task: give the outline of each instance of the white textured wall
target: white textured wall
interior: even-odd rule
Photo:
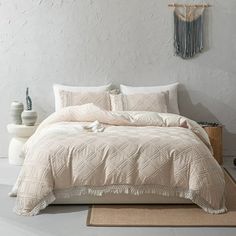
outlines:
[[[123,83],[130,85],[155,85],[178,81],[182,83],[179,93],[179,101],[182,114],[197,120],[221,121],[225,126],[224,135],[225,147],[225,154],[236,154],[236,32],[235,28],[236,12],[236,0],[221,1],[223,0],[209,1],[213,6],[208,12],[206,19],[208,31],[207,36],[207,48],[206,52],[192,60],[183,60],[173,55],[172,37],[173,39],[173,19],[171,10],[167,6],[167,0],[40,0],[0,0],[0,107],[1,111],[0,120],[0,156],[6,156],[8,143],[6,124],[10,122],[9,107],[12,100],[24,100],[24,94],[26,86],[30,87],[35,109],[39,112],[41,120],[53,111],[53,104],[52,83],[59,83],[78,85],[100,85],[110,82],[116,85]]]

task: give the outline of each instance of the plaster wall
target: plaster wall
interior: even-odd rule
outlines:
[[[6,0],[0,0],[0,106],[1,110],[0,121],[0,156],[7,156],[7,151],[9,138],[5,127],[10,121],[9,109],[11,101],[16,100],[24,101],[25,89],[28,85],[33,101],[34,108],[39,114],[39,121],[54,111],[52,87],[53,83],[89,86],[101,85],[112,82],[117,87],[121,82],[128,85],[143,86],[159,85],[179,81],[181,85],[179,91],[179,106],[182,114],[195,120],[218,121],[224,125],[224,155],[236,155],[236,34],[235,26],[236,12],[236,0],[208,0],[213,6],[207,10],[205,17],[206,27],[206,48],[204,53],[190,60],[183,60],[173,54],[173,21],[172,10],[167,7],[168,1],[163,0]]]

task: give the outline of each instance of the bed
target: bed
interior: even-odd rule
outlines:
[[[166,112],[149,111],[137,111],[141,109],[134,103],[135,99],[131,96],[133,100],[125,105],[135,107],[136,111],[108,110],[91,103],[80,105],[68,104],[51,115],[41,123],[36,132],[28,141],[25,146],[23,152],[25,159],[24,164],[15,185],[12,190],[11,196],[17,196],[15,212],[20,215],[30,216],[35,215],[50,204],[90,204],[157,203],[195,203],[208,213],[218,214],[226,212],[224,193],[225,184],[223,171],[212,155],[212,149],[206,132],[194,121],[180,115],[167,112],[167,107],[161,102],[159,108]],[[147,100],[156,99],[160,100],[166,97],[165,93],[157,96],[152,94]],[[103,95],[100,101],[105,101],[107,95]],[[114,99],[120,104],[119,99],[124,98],[120,96]],[[70,94],[69,101],[73,101]],[[68,93],[65,100],[68,101]],[[145,99],[144,94],[141,99]],[[65,98],[65,92],[62,97]]]

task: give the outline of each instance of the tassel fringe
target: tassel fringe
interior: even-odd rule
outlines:
[[[203,13],[195,19],[190,20],[192,21],[187,21],[178,16],[176,12],[174,10],[174,42],[175,54],[180,57],[184,59],[192,58],[194,56],[198,53],[202,52],[203,48]]]
[[[32,211],[28,212],[23,210],[17,204],[14,210],[18,215],[29,216],[33,216],[38,214],[40,210],[44,209],[50,204],[57,198],[67,198],[84,195],[101,196],[108,193],[117,194],[131,194],[135,195],[150,194],[155,194],[168,197],[178,197],[188,199],[202,208],[205,212],[213,214],[217,214],[224,213],[228,210],[224,207],[217,209],[212,208],[210,204],[205,200],[200,197],[194,190],[186,190],[184,191],[179,189],[175,189],[169,188],[162,186],[152,186],[148,185],[142,186],[117,185],[116,185],[111,186],[93,187],[76,187],[64,190],[55,190],[53,195],[53,192],[49,194],[36,205]]]

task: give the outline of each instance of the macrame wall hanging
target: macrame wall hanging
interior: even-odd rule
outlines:
[[[196,4],[192,5],[186,4],[169,4],[169,6],[174,8],[174,44],[175,54],[180,57],[184,59],[188,59],[194,57],[198,53],[202,52],[204,45],[203,31],[204,19],[204,12],[205,8],[210,6],[207,4]]]

